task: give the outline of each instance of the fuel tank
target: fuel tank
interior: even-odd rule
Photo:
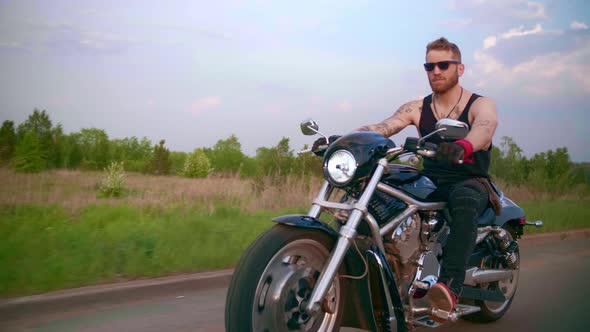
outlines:
[[[437,200],[434,194],[437,188],[433,181],[424,175],[422,173],[419,169],[409,166],[394,164],[390,164],[388,167],[388,173],[383,177],[382,181],[390,186],[401,189],[415,198],[424,201]]]

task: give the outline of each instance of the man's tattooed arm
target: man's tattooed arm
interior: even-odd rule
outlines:
[[[422,110],[421,104],[421,100],[420,100],[407,103],[403,105],[390,117],[377,124],[362,126],[354,131],[370,131],[377,132],[387,137],[394,135],[403,129],[407,126],[416,122],[415,119]]]
[[[479,100],[473,105],[472,112],[474,117],[472,122],[471,129],[466,138],[473,145],[474,151],[487,150],[490,145],[497,126],[497,113],[495,104],[490,98],[480,98],[483,100]]]

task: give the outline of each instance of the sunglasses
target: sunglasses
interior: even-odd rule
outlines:
[[[424,66],[425,70],[429,72],[434,70],[437,65],[440,70],[446,70],[449,68],[450,64],[458,64],[461,62],[452,60],[446,60],[448,61],[443,61],[432,63],[424,63]]]

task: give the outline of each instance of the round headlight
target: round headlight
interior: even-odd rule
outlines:
[[[329,180],[335,184],[345,184],[349,182],[353,177],[357,168],[356,161],[353,155],[349,151],[343,150],[338,150],[332,154],[326,164],[327,174],[329,176]]]

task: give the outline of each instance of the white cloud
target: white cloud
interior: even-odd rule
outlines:
[[[506,40],[517,37],[521,37],[531,35],[543,33],[544,31],[540,24],[536,24],[535,27],[529,30],[525,30],[523,26],[518,26],[520,27],[510,29],[508,32],[502,33],[498,36],[489,36],[484,39],[483,44],[483,49],[489,49],[497,45],[498,39],[502,39]]]
[[[479,81],[475,84],[479,87],[497,91],[501,90],[508,91],[515,95],[521,92],[524,98],[536,97],[543,98],[551,98],[555,96],[560,96],[566,98],[572,96],[583,96],[590,93],[590,64],[586,59],[590,58],[590,40],[578,48],[564,53],[556,52],[534,56],[513,66],[509,66],[485,51],[477,51],[474,55],[476,63],[474,67],[475,77],[479,77]]]
[[[471,18],[474,24],[482,25],[504,25],[515,20],[544,20],[548,18],[545,9],[545,5],[537,1],[523,0],[451,0],[448,2],[451,9],[463,12]]]
[[[543,27],[539,24],[537,24],[533,29],[529,30],[524,30],[523,26],[517,27],[519,28],[514,28],[505,33],[501,34],[501,38],[504,39],[508,39],[516,37],[520,37],[529,35],[536,34],[543,32]]]
[[[336,109],[337,111],[346,113],[351,112],[352,108],[352,104],[350,102],[346,101],[342,101],[336,105]]]
[[[190,108],[190,112],[195,115],[199,115],[216,108],[220,105],[221,105],[222,101],[220,97],[214,96],[210,96],[212,97],[207,97],[197,100],[193,102]]]
[[[490,36],[486,38],[485,38],[483,43],[484,45],[484,49],[488,49],[495,46],[497,42],[497,37],[495,36]]]
[[[570,24],[570,28],[573,30],[584,30],[588,29],[588,27],[585,23],[576,21],[574,21]]]

